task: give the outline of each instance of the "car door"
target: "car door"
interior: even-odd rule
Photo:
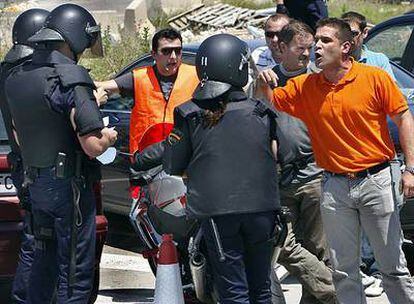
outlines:
[[[106,212],[111,212],[123,215],[128,215],[130,210],[131,200],[129,190],[129,165],[130,161],[129,146],[129,126],[131,110],[134,102],[132,97],[123,97],[118,94],[111,95],[108,101],[101,110],[103,117],[109,117],[109,126],[114,126],[118,133],[118,139],[115,145],[118,152],[116,159],[111,165],[103,166],[102,173],[102,179],[103,207]],[[122,69],[115,77],[115,78],[130,72],[134,69],[139,67],[148,66],[154,64],[153,60],[150,54],[146,54]],[[195,59],[195,51],[186,51],[184,48],[183,55],[183,62],[189,64],[194,65]]]
[[[414,72],[414,14],[411,13],[388,20],[378,25],[371,29],[368,36],[365,41],[365,43],[370,50],[383,53],[391,60],[411,72]]]

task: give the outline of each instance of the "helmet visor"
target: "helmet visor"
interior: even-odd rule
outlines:
[[[90,52],[93,57],[103,57],[104,54],[103,49],[100,25],[94,25],[92,26],[88,23],[86,27],[86,31],[88,35],[92,38],[90,46]]]
[[[225,93],[230,90],[232,86],[231,84],[217,81],[207,80],[208,81],[203,81],[199,83],[193,94],[193,98],[197,100],[204,100],[213,99]]]
[[[94,42],[92,44],[90,48],[90,52],[93,57],[103,57],[104,55],[102,40],[102,38],[100,32],[99,32],[97,33],[96,34],[96,38]]]
[[[41,29],[28,39],[28,42],[31,43],[50,42],[55,42],[60,41],[64,42],[65,40],[62,35],[58,32],[52,29],[43,27],[45,28]]]

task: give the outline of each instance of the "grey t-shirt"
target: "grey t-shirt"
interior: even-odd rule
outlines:
[[[281,169],[280,185],[286,186],[292,183],[300,183],[309,181],[321,173],[323,170],[317,166],[314,159],[313,152],[309,136],[308,131],[304,123],[300,120],[283,112],[278,112],[277,120],[277,132],[279,140],[278,159]],[[273,68],[274,72],[279,76],[279,85],[284,87],[289,79],[308,72],[307,68],[294,72],[287,72],[280,63]]]

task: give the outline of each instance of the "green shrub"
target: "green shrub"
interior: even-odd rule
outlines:
[[[333,17],[340,17],[344,12],[351,11],[355,11],[360,13],[364,15],[370,23],[375,24],[379,23],[390,18],[394,16],[400,15],[406,12],[414,9],[414,5],[392,4],[384,3],[388,1],[381,1],[349,0],[329,0],[328,5],[329,15]]]
[[[108,27],[103,33],[102,39],[104,50],[104,58],[88,58],[87,53],[84,59],[83,57],[79,63],[92,70],[91,71],[91,75],[94,80],[106,80],[110,78],[122,68],[133,60],[149,51],[150,47],[150,38],[148,34],[148,29],[146,28],[140,33],[127,33],[119,29],[118,29],[121,34],[120,41],[116,42],[111,41],[110,29]]]
[[[360,13],[366,16],[370,23],[375,24],[390,18],[394,16],[399,15],[414,9],[414,4],[406,5],[397,3],[401,1],[385,0],[328,0],[328,5],[329,15],[333,17],[338,17],[343,13],[352,10]],[[269,1],[259,4],[253,0],[221,0],[222,3],[225,3],[230,5],[255,9],[267,8],[276,6],[274,1]],[[395,3],[389,3],[391,2],[397,2]]]

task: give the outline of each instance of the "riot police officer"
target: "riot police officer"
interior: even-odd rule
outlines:
[[[93,17],[86,9],[74,4],[64,4],[54,9],[46,19],[44,27],[28,40],[37,44],[31,61],[13,69],[6,80],[5,90],[11,111],[28,179],[34,220],[35,252],[29,283],[27,304],[49,303],[56,289],[57,303],[87,303],[92,287],[95,252],[95,203],[91,183],[91,175],[89,169],[89,159],[100,155],[116,140],[117,132],[111,129],[105,128],[93,93],[94,85],[86,69],[76,64],[85,49],[91,48],[92,53],[101,54],[100,29]]]
[[[164,168],[167,173],[174,175],[186,175],[188,179],[187,198],[187,209],[189,216],[200,220],[206,241],[219,296],[219,303],[271,303],[269,278],[272,249],[272,243],[279,205],[276,161],[273,149],[276,140],[274,114],[271,108],[264,102],[247,98],[241,87],[247,84],[249,52],[248,46],[234,35],[220,34],[208,38],[200,45],[196,58],[196,67],[200,83],[193,95],[193,99],[175,109],[175,128],[166,140],[164,159]]]
[[[26,296],[26,290],[33,258],[34,242],[32,231],[32,221],[30,209],[30,201],[27,188],[23,186],[23,166],[20,149],[13,134],[12,120],[9,107],[4,92],[4,82],[10,70],[14,67],[30,59],[33,53],[33,43],[27,42],[28,38],[34,34],[42,27],[50,11],[42,9],[29,9],[18,16],[15,21],[12,30],[12,35],[13,45],[6,55],[1,65],[0,84],[0,107],[11,150],[8,156],[8,160],[11,167],[11,175],[13,183],[16,188],[21,207],[25,210],[24,225],[21,241],[21,245],[19,257],[20,258],[13,283],[11,299],[16,303],[24,303]]]

